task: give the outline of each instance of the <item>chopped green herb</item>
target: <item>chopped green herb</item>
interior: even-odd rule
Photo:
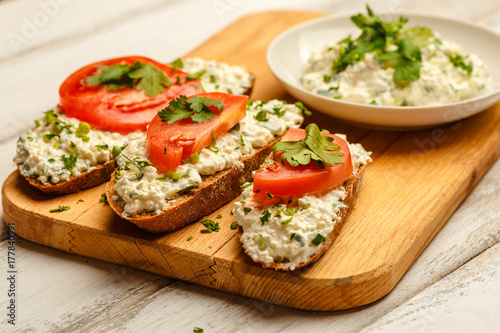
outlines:
[[[107,198],[106,193],[102,193],[100,199],[99,197],[99,202],[102,203],[109,204]]]
[[[310,116],[312,114],[311,111],[310,111],[304,106],[302,102],[298,101],[293,104],[300,109],[305,115]]]
[[[75,143],[72,141],[70,141],[70,146],[74,148],[77,147],[76,143]]]
[[[187,239],[187,241],[191,241],[193,238],[193,236],[189,236]]]
[[[206,68],[195,73],[191,73],[186,76],[186,79],[191,80],[195,79],[197,80],[201,80],[201,78],[206,72]]]
[[[271,216],[270,212],[268,210],[264,210],[262,216],[261,215],[260,220],[263,226],[267,221],[268,223],[269,219]]]
[[[90,139],[90,138],[87,134],[90,132],[91,128],[89,124],[85,122],[80,122],[75,132],[76,137],[77,137],[81,138],[84,142],[88,142]]]
[[[268,192],[266,192],[267,197],[272,198],[276,197],[272,194],[273,193]]]
[[[280,151],[284,152],[281,157],[282,164],[286,159],[293,168],[299,165],[309,165],[313,161],[319,168],[323,169],[325,165],[330,166],[339,163],[344,163],[344,160],[340,157],[343,153],[335,150],[340,149],[340,146],[334,143],[332,137],[321,134],[317,125],[311,122],[306,128],[306,137],[298,141],[280,141],[273,146],[273,152],[275,156]]]
[[[112,153],[113,160],[114,159],[116,159],[127,146],[127,144],[126,143],[123,147],[113,146]]]
[[[216,117],[216,114],[211,111],[207,106],[215,106],[222,112],[224,107],[224,103],[220,101],[198,96],[195,95],[188,99],[185,95],[181,95],[170,102],[169,106],[159,111],[158,114],[162,121],[171,124],[182,119],[191,118],[192,122],[195,123],[205,122]]]
[[[70,170],[71,175],[74,175],[74,173],[73,169],[76,165],[78,154],[77,152],[71,152],[69,157],[67,157],[64,155],[61,156],[61,160],[64,164],[64,169],[67,169],[69,172]]]
[[[281,225],[285,226],[286,225],[292,221],[293,217],[289,217],[291,218],[282,221],[281,224]]]
[[[77,204],[81,202],[85,202],[84,201],[83,199],[79,199],[77,202]]]
[[[302,246],[300,247],[304,247],[305,245],[303,240],[301,236],[296,234],[297,233],[293,233],[291,236],[290,240],[292,241],[294,239]]]
[[[218,232],[220,230],[219,225],[219,223],[205,218],[206,219],[201,222],[206,228],[207,229],[202,229],[201,232],[204,233]]]
[[[203,333],[204,330],[202,329],[204,328],[194,327],[193,332],[196,333]]]
[[[469,61],[467,65],[465,62],[468,57],[469,56],[463,56],[455,53],[448,56],[450,61],[455,67],[460,68],[466,72],[468,76],[470,76],[473,70],[473,66],[472,62]]]
[[[283,108],[283,106],[276,106],[272,108],[274,109],[273,110],[274,114],[278,116],[279,117],[281,117],[285,115],[286,114],[286,110],[282,110]]]
[[[240,131],[240,123],[238,123],[230,130]]]
[[[216,147],[215,142],[216,144],[216,141],[214,135],[214,131],[212,131],[211,134],[212,141],[210,145],[207,148],[211,151],[217,154],[218,153],[220,152],[220,149]]]
[[[249,187],[253,185],[253,182],[248,182],[240,186],[242,189],[248,188]]]
[[[216,218],[219,219],[221,219],[223,216],[221,214],[217,214]]]
[[[191,155],[191,156],[183,161],[183,164],[192,163],[194,163],[198,161],[199,159],[199,154],[198,152]]]
[[[261,110],[256,115],[255,114],[253,118],[257,120],[258,121],[262,122],[266,122],[268,121],[267,116],[267,111],[263,110]]]
[[[243,135],[240,135],[240,146],[245,146],[245,142],[243,138]]]
[[[190,185],[178,191],[177,194],[181,195],[186,193],[188,192],[196,186],[193,184],[191,185]]]
[[[216,83],[216,80],[214,75],[210,74],[209,79],[210,83]]]
[[[35,122],[34,120],[36,128],[40,127],[41,125],[39,120],[35,120]]]
[[[150,166],[152,164],[148,161],[143,161],[139,160],[139,157],[135,157],[134,159],[131,159],[127,156],[123,154],[123,157],[127,159],[130,163],[134,164],[138,169],[139,171],[136,178],[137,180],[141,180],[143,178],[144,174],[144,169],[146,166]]]
[[[68,206],[59,206],[58,208],[54,209],[52,209],[49,211],[50,213],[61,212],[69,210],[71,208]]]
[[[319,233],[318,233],[316,237],[311,241],[311,245],[312,244],[316,246],[320,245],[322,243],[327,240],[326,239],[326,238]]]
[[[230,228],[232,230],[236,230],[237,228],[237,222],[235,221],[231,223]]]
[[[173,61],[174,62],[169,63],[172,67],[173,65],[173,70],[180,69],[182,69],[184,67],[183,62],[181,58],[179,58]]]
[[[45,116],[45,126],[47,126],[54,123],[58,118],[58,115],[54,113],[53,109],[48,111],[44,112]]]
[[[58,134],[47,134],[43,136],[44,140],[49,141],[53,138],[56,137],[60,138],[60,135]]]
[[[157,177],[156,180],[163,181],[167,180],[166,179],[166,177],[164,176],[162,177]]]
[[[171,176],[171,178],[173,182],[177,182],[181,179],[182,175],[180,172],[176,172],[174,171]]]
[[[52,164],[53,162],[54,164],[55,160],[54,158],[50,158],[49,160],[48,158],[48,162]]]
[[[95,145],[95,146],[97,149],[99,151],[107,149],[109,149],[109,146],[106,144],[102,145]]]
[[[377,105],[379,104],[375,101],[377,100],[373,100],[367,104],[372,105]]]
[[[247,215],[252,209],[248,207],[245,207],[244,210],[244,215]]]
[[[261,250],[265,250],[267,247],[267,243],[265,238],[260,235],[259,234],[259,238],[257,242],[259,247]]]

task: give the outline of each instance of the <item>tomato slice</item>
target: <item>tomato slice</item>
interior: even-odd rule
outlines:
[[[99,128],[112,131],[126,133],[145,129],[158,110],[168,105],[169,101],[179,95],[191,95],[202,92],[201,83],[197,80],[186,80],[186,73],[169,65],[163,64],[142,56],[127,56],[93,63],[78,70],[69,76],[62,84],[59,89],[60,99],[60,108],[69,116],[79,119]],[[173,84],[169,87],[165,87],[166,91],[154,97],[147,96],[143,91],[139,91],[134,88],[127,87],[109,92],[107,86],[96,86],[85,83],[84,79],[99,71],[98,66],[102,65],[109,66],[117,64],[132,65],[136,62],[149,63],[165,73]]]
[[[183,160],[200,151],[205,147],[211,144],[212,140],[212,135],[216,139],[228,131],[246,116],[246,107],[248,100],[248,96],[240,95],[233,95],[225,93],[215,92],[198,94],[198,96],[221,101],[225,104],[221,113],[216,107],[209,107],[218,117],[201,123],[193,123],[191,118],[183,119],[171,124],[162,121],[158,115],[153,118],[147,130],[147,140],[146,144],[147,150],[153,163],[162,170],[174,170]]]
[[[313,163],[307,166],[301,165],[293,168],[286,160],[284,165],[280,160],[281,152],[276,155],[276,162],[266,165],[263,170],[255,173],[253,188],[255,192],[264,193],[268,192],[276,196],[297,195],[321,191],[335,187],[341,184],[350,177],[353,171],[351,156],[348,144],[341,138],[332,134],[323,133],[323,135],[331,136],[336,144],[341,145],[339,151],[343,153],[344,163],[333,164],[333,166],[320,169]],[[283,136],[282,141],[297,141],[305,138],[306,134],[305,130],[301,129],[291,129]],[[269,159],[274,158],[270,153]]]

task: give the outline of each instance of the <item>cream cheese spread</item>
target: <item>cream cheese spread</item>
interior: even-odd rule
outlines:
[[[335,224],[340,222],[339,212],[341,208],[346,207],[342,202],[346,195],[346,191],[343,186],[339,186],[324,194],[315,193],[302,196],[297,199],[290,205],[278,204],[269,207],[264,210],[252,205],[253,197],[253,185],[248,183],[241,196],[241,201],[235,203],[234,213],[237,222],[243,229],[240,239],[246,251],[254,261],[259,261],[268,266],[279,261],[283,268],[293,270],[306,261],[322,247],[322,240],[326,239],[333,230]],[[371,152],[367,152],[360,144],[349,144],[354,168],[353,175],[358,171],[360,165],[371,162]],[[269,216],[263,224],[261,219],[265,215]]]
[[[214,145],[203,149],[198,155],[197,160],[181,164],[175,171],[164,174],[160,172],[152,165],[141,166],[139,162],[148,160],[148,154],[145,148],[145,139],[131,141],[117,159],[119,168],[116,174],[116,182],[115,187],[116,195],[113,199],[118,201],[122,205],[124,210],[121,216],[125,217],[144,212],[154,212],[158,214],[169,206],[174,198],[190,190],[202,182],[202,176],[212,175],[220,171],[235,167],[240,169],[244,167],[242,160],[255,152],[255,150],[266,145],[277,137],[282,135],[291,127],[298,128],[303,120],[302,112],[297,106],[277,100],[273,100],[266,103],[259,101],[249,102],[245,118],[240,121],[239,125],[216,140]]]
[[[364,59],[348,66],[345,70],[338,73],[332,72],[332,64],[335,59],[339,58],[341,46],[337,44],[326,45],[322,50],[311,53],[302,74],[302,84],[305,89],[323,96],[355,103],[391,106],[424,106],[439,105],[457,102],[475,97],[488,92],[491,88],[491,78],[484,62],[475,54],[469,54],[467,58],[473,69],[470,74],[461,68],[455,66],[450,60],[450,56],[462,53],[459,45],[443,41],[438,43],[433,43],[420,48],[421,58],[420,78],[403,87],[396,85],[393,79],[394,68],[386,66],[376,58],[375,52],[365,54]]]
[[[67,117],[56,109],[46,112],[45,116],[35,121],[36,127],[19,138],[14,161],[18,166],[20,173],[26,177],[32,177],[44,185],[57,184],[79,176],[84,173],[92,171],[97,165],[105,163],[113,159],[113,149],[119,150],[131,140],[139,138],[145,139],[145,132],[136,132],[124,135],[119,133],[104,131],[93,128],[89,125],[76,119]]]
[[[239,95],[243,94],[246,90],[252,86],[252,75],[246,71],[245,66],[230,65],[225,63],[193,57],[194,58],[186,58],[183,62],[183,70],[191,74],[198,73],[203,73],[200,78],[204,91],[209,92],[225,92]]]

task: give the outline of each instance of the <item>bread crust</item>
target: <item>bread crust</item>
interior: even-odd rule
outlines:
[[[241,185],[252,179],[252,171],[256,170],[270,153],[273,145],[281,139],[281,137],[271,142],[266,146],[255,151],[254,153],[243,160],[244,168],[241,170],[235,167],[222,171],[218,172],[213,175],[202,177],[203,181],[199,186],[187,193],[168,201],[171,203],[165,210],[158,214],[151,212],[145,212],[124,218],[140,228],[152,233],[160,233],[171,232],[199,219],[218,209],[241,193]],[[116,192],[114,187],[115,181],[114,173],[107,185],[106,192],[108,201],[112,209],[121,217],[124,209],[117,200],[112,200]]]
[[[321,245],[319,249],[306,261],[301,263],[294,268],[297,269],[311,264],[315,262],[330,248],[334,241],[340,233],[341,230],[356,201],[362,182],[366,165],[362,165],[356,174],[345,181],[343,185],[346,191],[346,195],[342,202],[349,207],[344,208],[340,208],[338,215],[340,218],[339,222],[335,223],[332,231]],[[285,262],[273,262],[272,264],[268,265],[260,261],[254,261],[260,264],[265,268],[272,268],[276,270],[288,271],[290,269],[285,266]],[[241,237],[243,237],[243,229],[239,224],[238,227],[239,239],[242,244]],[[245,248],[245,253],[249,255],[246,249]]]
[[[43,192],[47,194],[57,195],[61,195],[74,193],[96,186],[105,182],[110,179],[112,173],[116,166],[116,161],[113,159],[105,163],[97,165],[94,169],[89,172],[86,172],[77,177],[74,177],[66,181],[55,184],[44,184],[34,178],[22,176],[29,182],[29,184]]]

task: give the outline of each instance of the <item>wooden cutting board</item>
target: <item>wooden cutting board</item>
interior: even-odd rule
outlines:
[[[316,112],[306,121],[317,123],[332,132],[346,133],[351,142],[360,142],[373,153],[374,161],[367,169],[358,202],[338,238],[324,257],[311,267],[292,272],[278,272],[264,269],[254,263],[243,253],[235,231],[230,229],[232,204],[228,204],[208,217],[220,223],[221,231],[202,235],[202,223],[194,223],[171,234],[155,235],[146,233],[120,218],[106,205],[98,201],[105,189],[103,185],[78,193],[61,197],[48,196],[30,187],[15,171],[5,182],[2,189],[2,201],[6,223],[14,223],[17,234],[28,240],[68,252],[140,269],[289,307],[313,310],[332,310],[356,307],[376,301],[392,289],[461,202],[500,154],[500,103],[485,111],[464,121],[425,131],[411,132],[383,132],[357,128]],[[266,47],[277,34],[295,24],[322,14],[282,11],[262,13],[245,17],[226,28],[188,55],[246,65],[257,77],[252,99],[268,100],[273,98],[293,100],[269,71],[265,61]],[[71,210],[52,214],[48,211],[61,205],[71,206]]]

